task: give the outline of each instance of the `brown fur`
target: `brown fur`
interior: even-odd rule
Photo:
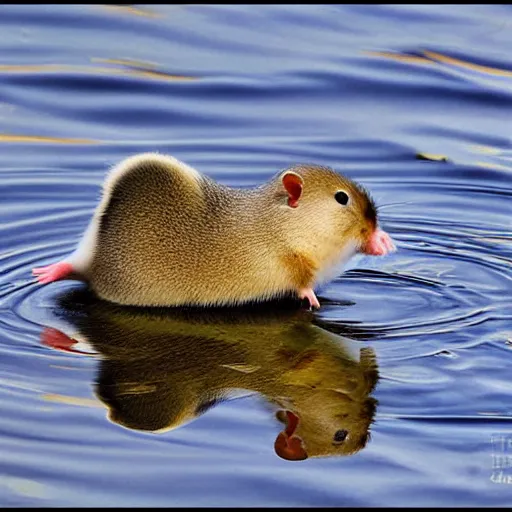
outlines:
[[[287,206],[287,194],[281,180],[285,170],[263,186],[251,189],[231,189],[188,169],[177,160],[148,153],[121,163],[117,170],[123,171],[109,181],[108,195],[101,206],[96,247],[92,260],[83,273],[99,297],[121,304],[155,306],[236,304],[282,296],[314,285],[324,271],[335,265],[347,244],[362,246],[376,222],[375,208],[366,192],[352,181],[328,168],[311,165],[290,168],[304,180],[303,192],[296,209]],[[345,208],[335,201],[334,194],[339,190],[345,190],[351,197],[351,204]]]

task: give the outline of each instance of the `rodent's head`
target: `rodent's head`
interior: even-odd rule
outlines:
[[[299,218],[304,231],[314,244],[318,242],[322,246],[331,246],[334,251],[350,245],[354,251],[374,255],[383,255],[395,249],[388,234],[378,228],[378,219],[376,206],[366,189],[357,183],[328,167],[308,164],[294,166],[280,173],[278,177],[279,199],[284,207],[293,210],[293,216]]]
[[[370,427],[373,422],[378,402],[374,397],[367,397],[360,401],[352,400],[341,393],[326,390],[322,390],[316,393],[312,393],[309,399],[300,404],[307,407],[302,411],[281,410],[277,411],[276,418],[287,426],[278,435],[274,444],[274,448],[277,455],[286,460],[302,460],[312,457],[343,456],[355,454],[366,446],[371,437]]]
[[[288,460],[302,460],[309,457],[341,456],[354,454],[364,448],[370,439],[370,429],[375,417],[378,401],[371,396],[379,380],[379,372],[375,351],[369,347],[360,348],[358,362],[346,353],[331,350],[332,345],[324,346],[322,350],[307,349],[295,358],[294,366],[282,374],[281,381],[286,384],[286,393],[282,393],[275,401],[281,408],[276,414],[276,418],[286,426],[284,430],[278,434],[274,446],[277,455]],[[344,343],[343,338],[333,338],[334,343]],[[326,332],[317,331],[320,336],[324,336]]]

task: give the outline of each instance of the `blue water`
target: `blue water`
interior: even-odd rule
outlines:
[[[0,506],[503,506],[512,504],[512,323],[512,184],[512,7],[505,5],[216,6],[212,5],[110,6],[2,5],[0,13]],[[33,282],[29,269],[56,261],[75,247],[97,203],[106,171],[123,158],[141,151],[168,152],[228,186],[257,186],[288,165],[304,161],[331,166],[368,186],[381,210],[381,224],[396,241],[399,251],[384,258],[364,258],[318,292],[322,308],[314,313],[274,304],[261,311],[155,313],[98,304],[75,282],[61,282],[42,287]],[[300,409],[311,456],[305,461],[287,461],[275,454],[274,441],[283,427],[276,416],[284,404]],[[372,435],[348,454],[328,437],[342,427],[353,440]],[[60,334],[82,341],[71,347],[52,343]],[[218,402],[212,389],[224,391]]]

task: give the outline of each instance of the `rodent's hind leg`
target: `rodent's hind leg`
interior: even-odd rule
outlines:
[[[309,302],[310,306],[310,308],[320,308],[320,304],[312,288],[303,288],[299,290],[299,298],[303,299],[307,298]]]
[[[74,269],[71,263],[63,261],[45,267],[33,268],[32,273],[37,279],[39,283],[44,284],[63,279],[72,277],[74,273]]]

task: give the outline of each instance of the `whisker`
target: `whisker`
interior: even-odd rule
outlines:
[[[382,205],[382,204],[377,207],[378,210],[389,208],[390,208],[403,205],[414,204],[412,201],[405,201],[405,202],[387,203],[389,204]]]

